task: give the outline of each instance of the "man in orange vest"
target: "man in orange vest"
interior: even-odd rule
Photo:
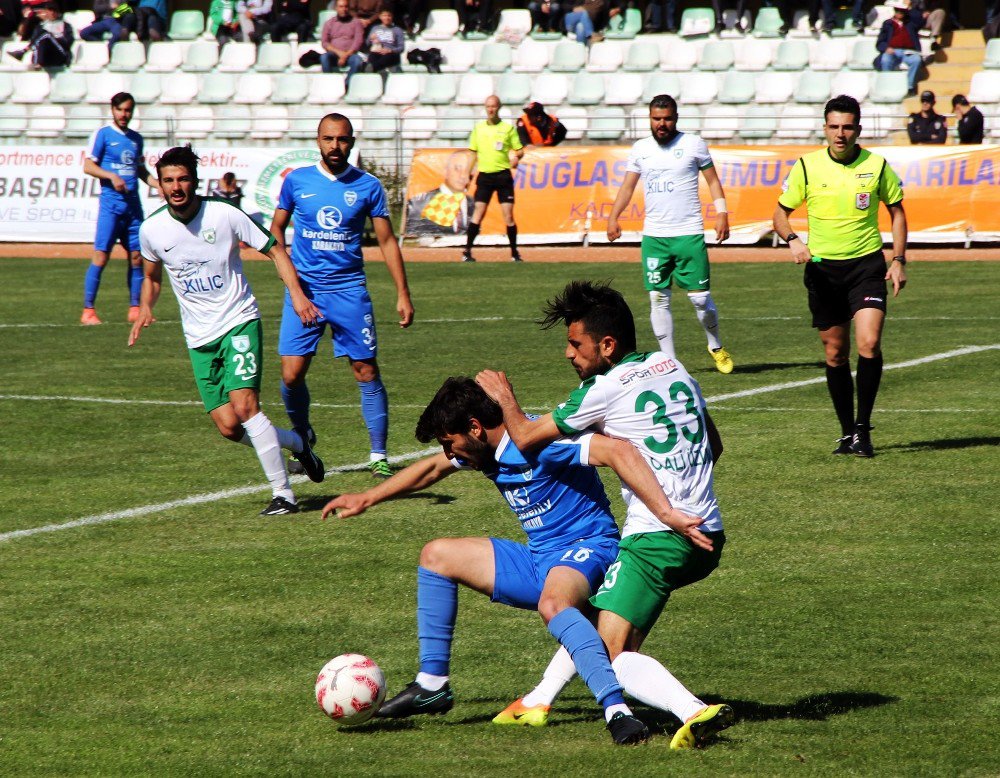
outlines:
[[[543,105],[538,102],[533,102],[525,106],[523,115],[517,120],[516,128],[519,138],[523,146],[554,146],[562,142],[567,133],[566,127],[555,117],[546,113]]]

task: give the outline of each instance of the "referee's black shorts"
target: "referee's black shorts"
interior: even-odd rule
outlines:
[[[500,171],[487,173],[483,172],[478,173],[474,198],[475,202],[484,203],[489,203],[495,191],[500,203],[514,203],[514,184],[512,172],[508,169]]]
[[[880,250],[858,258],[843,260],[824,260],[806,263],[803,283],[808,291],[808,301],[813,327],[822,330],[849,322],[860,308],[873,308],[886,311],[887,287],[885,280],[886,266],[884,253]]]

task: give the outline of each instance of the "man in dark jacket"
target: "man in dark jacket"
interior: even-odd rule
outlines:
[[[296,32],[299,43],[311,40],[312,34],[312,23],[310,9],[308,0],[278,0],[274,5],[275,21],[271,28],[271,40],[277,42],[283,42],[289,33]]]
[[[907,130],[911,144],[945,144],[947,139],[947,127],[946,118],[934,111],[935,97],[934,93],[928,90],[921,93],[921,112],[910,114]]]
[[[894,71],[903,63],[908,68],[908,94],[912,96],[917,94],[916,85],[918,72],[922,64],[922,57],[920,52],[919,31],[925,21],[922,13],[911,9],[911,0],[891,0],[886,4],[894,9],[894,16],[884,22],[877,38],[876,47],[880,54],[875,61],[876,69],[883,71]]]
[[[537,102],[533,102],[525,106],[523,115],[517,120],[516,127],[522,146],[556,146],[566,138],[567,128],[554,116],[546,113],[543,105]]]
[[[74,40],[73,28],[62,20],[58,7],[53,3],[46,3],[37,7],[35,11],[38,21],[32,33],[28,47],[19,51],[11,51],[10,55],[20,60],[30,52],[32,66],[37,69],[63,67],[69,65],[71,60],[71,51]]]
[[[958,118],[957,128],[960,144],[982,144],[984,137],[984,118],[979,109],[970,104],[966,96],[958,94],[952,98],[953,111]]]

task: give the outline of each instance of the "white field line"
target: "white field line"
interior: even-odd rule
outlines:
[[[114,512],[89,516],[64,523],[14,531],[0,534],[0,542],[41,533],[97,524],[138,516],[184,506],[211,502],[266,490],[269,487],[257,485],[188,497],[173,501]],[[970,346],[885,366],[886,370],[904,368],[985,351],[1000,349],[1000,343],[982,346]],[[706,398],[706,402],[713,403],[826,382],[825,376],[820,378],[777,384]],[[400,462],[437,452],[437,447],[389,458],[391,462]],[[328,473],[356,471],[367,467],[367,462],[329,469]],[[295,482],[302,482],[304,477],[296,477]]]
[[[828,414],[830,408],[822,407],[780,407],[758,406],[739,406],[713,405],[711,409],[712,414],[718,411],[731,412],[817,412]],[[996,409],[958,408],[878,408],[877,414],[897,413],[902,414],[912,413],[917,414],[941,413],[946,414],[979,414],[994,413]]]

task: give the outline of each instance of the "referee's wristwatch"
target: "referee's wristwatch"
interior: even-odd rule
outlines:
[[[907,264],[907,260],[905,256],[901,255],[898,256],[894,256],[892,259],[893,262],[898,262],[901,266],[905,266]]]
[[[784,239],[786,244],[790,245],[793,240],[799,239],[799,237],[795,232],[790,232]]]

